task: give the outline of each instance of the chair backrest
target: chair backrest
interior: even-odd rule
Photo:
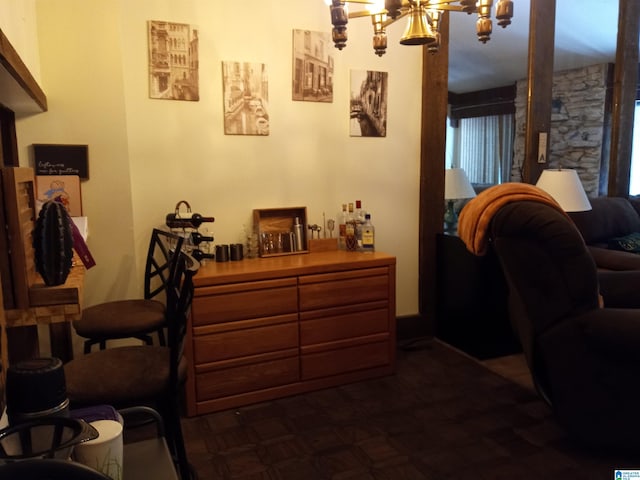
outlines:
[[[175,233],[158,229],[153,229],[151,236],[146,263],[145,272],[144,299],[151,299],[161,293],[168,293],[169,284],[174,275],[179,255],[175,253],[181,251],[184,238]]]
[[[598,288],[597,269],[580,233],[570,219],[561,212],[545,204],[531,201],[516,201],[505,205],[494,215],[490,228],[490,235],[493,247],[502,267],[509,290],[509,304],[510,318],[514,329],[519,337],[533,377],[544,386],[546,376],[540,363],[536,349],[536,339],[568,317],[598,308]]]
[[[179,377],[179,367],[184,351],[184,346],[189,315],[194,292],[193,279],[199,268],[200,264],[189,254],[185,252],[179,252],[176,268],[170,286],[167,299],[168,342],[170,350],[171,386],[177,386]]]

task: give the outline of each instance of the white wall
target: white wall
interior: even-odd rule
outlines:
[[[389,29],[390,47],[382,59],[372,52],[370,22],[362,19],[349,22],[350,42],[343,51],[335,51],[334,100],[332,104],[291,101],[292,29],[331,31],[329,12],[323,0],[302,0],[224,2],[204,0],[173,2],[169,0],[36,0],[41,85],[47,95],[50,111],[18,121],[18,140],[22,165],[31,162],[29,146],[34,143],[88,144],[90,179],[82,183],[83,207],[90,229],[89,246],[98,264],[86,274],[85,305],[142,293],[142,270],[150,228],[164,225],[164,218],[180,199],[188,200],[194,211],[217,217],[210,227],[218,243],[238,242],[254,208],[306,206],[311,223],[321,223],[323,211],[330,219],[344,202],[362,199],[364,208],[371,211],[377,234],[377,248],[397,256],[397,314],[408,315],[418,312],[418,237],[421,49],[397,45],[403,25],[394,25]],[[190,23],[199,27],[200,99],[197,103],[148,99],[147,19]],[[228,136],[223,133],[221,62],[228,60],[266,63],[269,77],[270,136]],[[348,137],[349,69],[389,71],[388,129],[386,138]]]
[[[35,0],[0,0],[0,28],[16,50],[34,78],[38,81],[40,80],[40,68],[36,16]]]

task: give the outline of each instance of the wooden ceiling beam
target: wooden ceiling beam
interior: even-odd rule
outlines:
[[[551,118],[553,75],[556,0],[538,0],[531,2],[530,13],[528,63],[528,84],[526,109],[525,152],[522,171],[522,181],[526,183],[535,184],[546,165],[549,157],[549,138]],[[546,143],[541,142],[541,137],[546,135]]]

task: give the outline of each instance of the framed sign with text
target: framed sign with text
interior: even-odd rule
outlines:
[[[89,178],[88,161],[88,145],[68,145],[46,144],[33,144],[34,158],[34,169],[36,175],[78,175],[80,179],[85,180]]]

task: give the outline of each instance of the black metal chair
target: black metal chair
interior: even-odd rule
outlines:
[[[186,378],[186,359],[184,355],[184,344],[193,291],[193,278],[200,264],[187,253],[180,252],[176,267],[167,296],[167,318],[168,346],[140,345],[111,348],[88,353],[71,361],[64,365],[67,391],[72,408],[91,405],[107,404],[119,408],[140,405],[148,405],[158,410],[163,418],[167,431],[167,441],[181,477],[185,480],[191,477],[181,430],[179,401],[182,386]]]
[[[0,480],[14,480],[18,479],[39,480],[110,480],[110,477],[89,467],[79,463],[61,459],[45,459],[36,458],[8,463],[0,466]]]
[[[164,302],[157,298],[162,294],[166,295],[168,284],[175,271],[177,259],[175,253],[182,249],[183,237],[171,232],[155,229],[152,232],[145,268],[144,298],[111,301],[91,306],[82,311],[81,318],[72,322],[77,335],[87,339],[84,344],[84,352],[89,354],[94,344],[99,344],[101,349],[105,349],[107,340],[127,338],[137,338],[150,345],[152,341],[151,334],[157,333],[159,345],[165,345],[164,330],[166,326],[166,307]]]

